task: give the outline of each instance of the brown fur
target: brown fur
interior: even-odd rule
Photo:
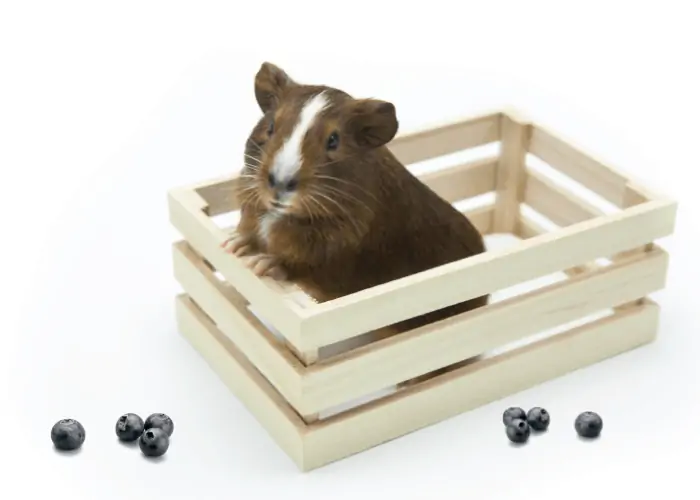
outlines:
[[[274,269],[287,279],[296,283],[320,302],[343,296],[485,251],[483,238],[467,218],[426,186],[403,166],[385,146],[399,130],[394,104],[374,99],[356,99],[337,89],[296,83],[281,69],[269,63],[264,63],[255,78],[255,95],[264,114],[252,131],[247,142],[245,176],[241,186],[242,217],[237,229],[239,238],[235,251],[239,254],[256,254],[266,256],[268,265],[258,268],[263,275]],[[305,138],[302,147],[304,162],[300,169],[296,200],[289,213],[274,224],[268,245],[257,237],[259,218],[270,207],[271,193],[266,182],[269,162],[293,128],[300,109],[308,98],[323,90],[327,93],[333,104],[321,116]],[[392,334],[404,331],[487,304],[487,295],[390,326]],[[338,150],[326,151],[326,139],[335,130],[340,138]],[[268,134],[273,119],[272,135]]]

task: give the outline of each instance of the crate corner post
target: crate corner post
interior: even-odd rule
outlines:
[[[524,198],[526,179],[527,174],[525,163],[533,127],[531,119],[516,108],[506,108],[498,115],[501,148],[496,171],[496,200],[492,226],[492,232],[497,233],[506,233],[513,234],[517,233],[520,205]]]

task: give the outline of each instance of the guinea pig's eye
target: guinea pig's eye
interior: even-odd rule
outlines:
[[[270,137],[273,134],[274,130],[274,121],[271,121],[268,126],[267,133]]]
[[[332,132],[328,138],[326,148],[327,146],[327,150],[335,150],[338,148],[339,144],[339,137],[337,132]]]

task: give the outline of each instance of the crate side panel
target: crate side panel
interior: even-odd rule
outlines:
[[[266,430],[277,444],[294,462],[300,469],[304,469],[303,448],[302,440],[305,429],[305,425],[294,412],[275,392],[269,384],[254,368],[227,338],[221,334],[218,330],[185,294],[177,297],[176,308],[179,331],[195,348],[218,376]]]
[[[647,253],[634,255],[621,262],[574,277],[455,317],[359,348],[310,368],[303,378],[303,400],[316,411],[321,411],[384,388],[482,354],[542,332],[636,300],[662,289],[665,285],[668,265],[668,254],[660,248]]]
[[[388,144],[388,148],[397,158],[401,162],[406,165],[418,162],[495,142],[500,140],[499,120],[500,114],[496,113],[487,113],[476,117],[459,120],[400,135]]]
[[[175,277],[188,295],[214,322],[219,330],[231,340],[246,357],[291,404],[302,414],[304,409],[300,404],[301,384],[304,367],[294,355],[264,327],[262,323],[248,310],[246,300],[231,287],[220,282],[187,243],[183,241],[173,245],[173,258]]]
[[[649,300],[642,305],[622,311],[612,316],[487,360],[480,361],[405,391],[368,407],[311,426],[304,439],[305,467],[310,469],[322,466],[483,405],[648,343],[654,340],[657,328],[658,306]]]
[[[495,189],[497,158],[486,158],[427,173],[416,175],[420,180],[447,202],[452,203],[487,193]]]
[[[227,237],[226,233],[220,229],[201,211],[203,202],[194,192],[182,191],[171,191],[169,198],[169,207],[171,222],[195,250],[207,260],[261,313],[271,325],[293,344],[297,345],[300,322],[300,307],[283,298],[283,291],[269,279],[262,280],[257,277],[236,257],[224,251],[220,245]]]
[[[526,178],[525,196],[523,202],[546,217],[559,226],[566,226],[592,219],[604,215],[604,212],[565,189],[558,186],[542,175],[536,172],[529,171]]]
[[[582,222],[522,241],[512,247],[497,251],[492,251],[449,264],[315,306],[304,320],[301,342],[310,346],[321,346],[341,341],[367,331],[375,330],[399,321],[476,297],[514,286],[520,283],[580,265],[649,243],[671,234],[675,226],[676,203],[670,202],[649,202],[620,212]]]

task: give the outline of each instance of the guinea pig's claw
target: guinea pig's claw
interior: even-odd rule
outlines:
[[[239,236],[234,236],[227,239],[221,243],[221,246],[227,253],[231,253],[237,256],[243,255],[247,253],[251,250],[250,240],[247,238]]]
[[[277,280],[282,280],[286,279],[286,273],[277,258],[266,254],[259,254],[252,257],[248,262],[248,267],[259,277],[267,276]]]
[[[246,245],[240,247],[233,252],[234,255],[238,257],[245,255],[251,252],[252,248],[250,245]]]

